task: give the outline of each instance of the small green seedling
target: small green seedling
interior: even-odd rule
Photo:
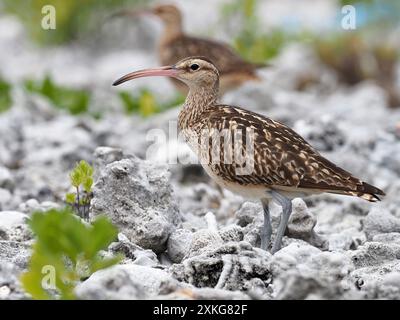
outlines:
[[[75,167],[69,175],[71,184],[75,189],[75,193],[66,193],[66,202],[72,206],[76,211],[81,218],[88,220],[89,216],[89,212],[90,204],[92,197],[93,173],[93,167],[89,165],[85,160],[81,160]]]
[[[46,212],[35,212],[28,223],[36,237],[28,271],[21,276],[21,281],[24,289],[35,299],[75,299],[74,288],[83,280],[87,278],[95,271],[109,267],[121,261],[121,256],[117,256],[105,258],[101,256],[100,251],[106,249],[117,236],[117,229],[106,217],[98,217],[91,225],[84,222],[74,214],[70,207],[59,210],[53,209]]]

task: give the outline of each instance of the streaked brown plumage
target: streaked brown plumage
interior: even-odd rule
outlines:
[[[254,171],[251,175],[239,176],[230,175],[231,166],[222,164],[213,168],[217,175],[223,176],[225,180],[242,185],[257,185],[270,186],[283,191],[304,189],[304,192],[326,192],[351,195],[361,197],[369,201],[378,201],[376,194],[382,194],[380,190],[362,181],[334,164],[322,156],[300,136],[291,129],[279,122],[241,108],[224,105],[214,105],[209,113],[207,125],[212,125],[219,130],[230,129],[235,125],[237,130],[244,130],[250,127],[254,128],[255,148],[255,164]]]
[[[201,57],[191,57],[182,60],[173,66],[132,73],[116,81],[115,85],[137,77],[156,75],[172,76],[188,85],[189,92],[182,110],[179,115],[178,124],[187,142],[199,157],[204,168],[217,183],[244,196],[261,199],[264,207],[265,224],[261,234],[262,247],[268,247],[271,230],[269,219],[268,203],[271,199],[281,204],[283,211],[281,222],[272,251],[279,250],[291,209],[291,198],[324,192],[356,196],[372,202],[379,200],[378,195],[384,195],[383,191],[362,181],[334,164],[325,158],[293,130],[279,122],[239,107],[220,104],[217,103],[219,74],[217,69],[209,59]],[[251,172],[244,174],[236,174],[245,164],[235,158],[227,163],[225,156],[235,148],[233,134],[242,133],[241,139],[252,138],[252,144],[242,143],[236,151],[243,155],[255,155],[245,159],[254,162]],[[221,140],[211,139],[214,133],[220,133],[224,131],[229,133]],[[218,161],[214,161],[210,154],[218,148]],[[205,132],[208,144],[202,143]],[[252,153],[247,153],[249,147]]]
[[[239,86],[249,80],[260,80],[256,73],[257,69],[266,66],[263,64],[255,64],[246,61],[242,58],[227,44],[209,39],[189,36],[184,33],[182,25],[182,17],[181,13],[177,7],[173,5],[159,5],[150,10],[135,11],[142,13],[150,13],[155,15],[163,21],[164,27],[163,33],[159,41],[158,50],[160,62],[164,65],[169,65],[173,64],[177,61],[190,56],[206,56],[214,62],[220,73],[220,93],[222,94]],[[183,93],[187,94],[187,87],[178,80],[172,79],[175,86]]]

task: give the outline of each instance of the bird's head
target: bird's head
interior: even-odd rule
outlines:
[[[185,83],[190,88],[201,87],[213,89],[218,86],[219,76],[219,72],[213,63],[208,59],[204,57],[189,57],[179,61],[174,65],[136,71],[128,74],[120,78],[113,83],[114,86],[118,85],[130,80],[142,77],[157,76],[166,76],[175,78]]]
[[[163,5],[158,5],[149,10],[151,11],[150,12],[160,18],[164,23],[169,24],[173,24],[181,21],[182,17],[181,18],[181,13],[177,7],[173,5],[169,4],[161,4]]]
[[[160,19],[167,25],[180,25],[182,21],[182,16],[180,10],[176,6],[167,4],[161,4],[163,5],[158,5],[151,8],[147,8],[130,10],[124,10],[118,11],[112,14],[109,18],[124,17],[130,17],[151,16],[156,16]]]

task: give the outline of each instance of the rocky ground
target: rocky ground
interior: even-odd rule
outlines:
[[[293,200],[293,211],[282,249],[273,256],[260,249],[259,229],[262,223],[262,206],[215,187],[197,164],[165,164],[166,160],[177,155],[184,159],[191,157],[189,150],[180,142],[172,138],[165,144],[154,145],[148,135],[149,130],[158,128],[168,133],[170,122],[176,119],[179,109],[174,109],[147,119],[124,115],[111,82],[121,75],[137,68],[157,65],[155,57],[146,50],[119,50],[99,52],[74,46],[48,50],[35,48],[27,40],[20,24],[11,17],[3,16],[0,20],[0,47],[8,50],[0,50],[0,73],[15,85],[13,90],[14,106],[0,116],[0,299],[27,299],[19,284],[18,276],[26,268],[33,240],[26,223],[31,213],[63,205],[63,198],[69,187],[68,174],[78,160],[84,159],[94,164],[96,173],[91,214],[106,213],[120,229],[119,239],[108,248],[110,253],[123,252],[126,258],[119,265],[95,273],[75,289],[80,299],[306,299],[400,299],[400,109],[387,109],[384,92],[371,81],[351,88],[342,86],[331,72],[319,64],[308,48],[301,45],[292,45],[285,49],[269,69],[261,71],[263,82],[247,84],[223,98],[225,102],[237,104],[284,122],[292,127],[331,160],[372,184],[382,188],[387,194],[382,202],[373,204],[351,197],[325,195]],[[26,93],[20,83],[27,75],[39,78],[49,71],[59,83],[92,88],[95,95],[94,105],[105,112],[101,120],[72,116],[54,108],[42,97]],[[172,86],[164,79],[153,78],[126,85],[134,90],[146,84],[162,99],[173,95]],[[304,91],[296,91],[296,83],[304,74],[316,74],[319,81]],[[275,205],[272,209],[272,222],[276,229],[281,209]]]

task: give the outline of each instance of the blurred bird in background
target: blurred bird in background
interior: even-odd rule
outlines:
[[[135,10],[124,10],[116,13],[112,17],[125,16],[136,17],[146,15],[154,15],[161,19],[164,25],[164,29],[158,44],[158,54],[160,62],[164,65],[170,65],[181,59],[191,56],[204,56],[210,59],[216,66],[220,73],[220,93],[221,95],[228,91],[238,87],[247,81],[258,81],[260,79],[256,72],[258,69],[266,66],[266,64],[252,63],[245,60],[241,57],[228,45],[222,42],[209,39],[190,36],[185,34],[183,27],[183,18],[181,12],[176,6],[169,4],[162,4],[149,9]],[[176,79],[171,79],[177,89],[185,95],[188,91],[187,87]]]

